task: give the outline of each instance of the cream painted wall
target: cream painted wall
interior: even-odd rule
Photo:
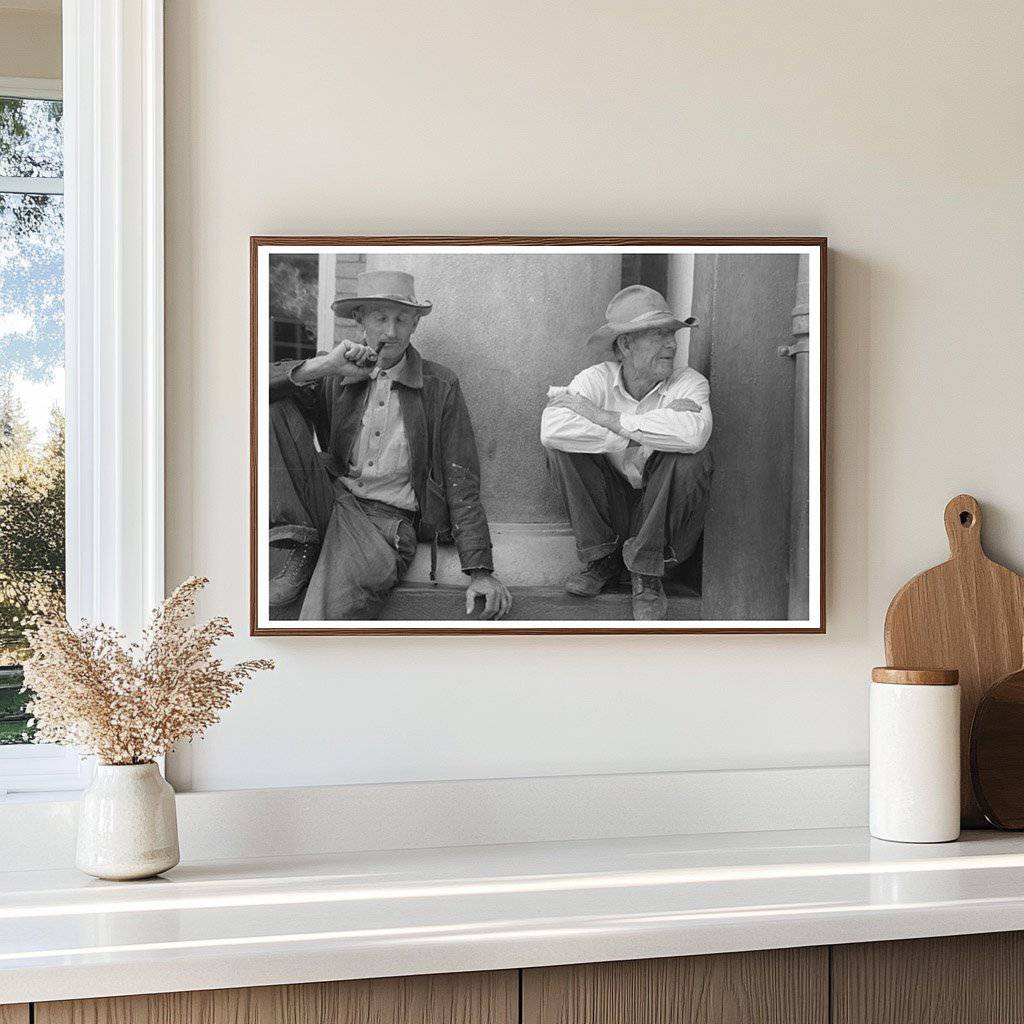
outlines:
[[[58,0],[43,4],[36,3],[31,6],[24,2],[0,0],[0,77],[60,79],[62,74],[60,7]]]
[[[866,757],[866,680],[881,654],[881,623],[890,595],[910,574],[946,557],[942,510],[947,498],[965,489],[985,503],[989,552],[1024,569],[1022,454],[1024,163],[1024,8],[1010,0],[993,4],[744,2],[408,2],[371,3],[167,0],[167,509],[169,581],[200,571],[213,579],[203,611],[227,613],[244,634],[247,617],[247,238],[254,233],[546,233],[827,234],[831,240],[829,630],[824,637],[237,639],[230,654],[277,658],[278,672],[254,682],[192,754],[195,789],[538,774],[863,763]]]

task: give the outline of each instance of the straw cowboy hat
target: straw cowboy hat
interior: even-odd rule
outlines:
[[[665,298],[654,289],[641,285],[631,285],[621,290],[611,299],[606,310],[606,322],[591,335],[587,342],[587,347],[596,358],[615,359],[613,343],[616,337],[671,325],[674,330],[698,326],[697,318],[691,317],[679,319],[671,310]]]
[[[411,274],[397,271],[367,271],[359,274],[357,280],[357,294],[353,297],[338,298],[331,305],[336,316],[350,318],[354,309],[372,300],[393,302],[419,311],[421,315],[427,315],[432,309],[432,302],[417,302],[414,290],[414,279]]]

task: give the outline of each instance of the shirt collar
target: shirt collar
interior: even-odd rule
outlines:
[[[621,362],[616,362],[613,382],[613,386],[619,390],[622,395],[630,401],[639,403],[652,394],[659,391],[663,391],[669,384],[672,378],[672,375],[657,384],[646,394],[639,399],[635,399],[626,387],[623,378],[623,371]]]
[[[418,389],[423,387],[422,360],[417,351],[410,346],[401,360],[387,371],[379,371],[387,373],[388,378],[407,387]],[[374,370],[375,374],[379,375],[378,371]]]

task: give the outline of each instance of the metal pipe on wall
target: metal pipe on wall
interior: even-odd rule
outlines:
[[[790,526],[789,607],[788,617],[792,620],[806,619],[809,613],[809,334],[809,256],[801,255],[797,270],[797,299],[793,309],[793,344],[779,349],[779,355],[792,357],[795,365],[793,455]]]

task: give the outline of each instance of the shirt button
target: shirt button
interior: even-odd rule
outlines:
[[[373,466],[373,460],[369,460],[368,462],[368,466]]]
[[[374,432],[374,436],[379,437],[381,432],[379,430]]]
[[[386,404],[385,403],[384,401],[379,401],[378,405],[382,407]]]

